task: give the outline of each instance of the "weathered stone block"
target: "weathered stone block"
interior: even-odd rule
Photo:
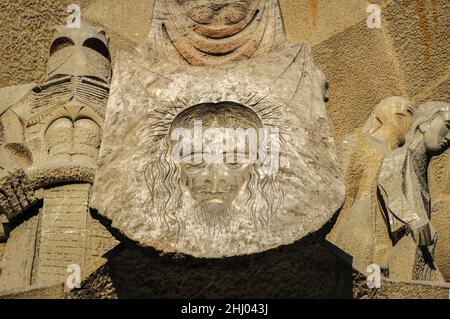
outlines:
[[[387,96],[405,96],[405,91],[402,85],[401,73],[396,63],[382,30],[367,28],[365,19],[344,31],[313,47],[314,60],[326,76],[330,84],[329,94],[330,100],[327,106],[327,110],[335,137],[339,140],[345,135],[360,127],[372,111],[374,106]]]
[[[416,1],[392,1],[383,11],[383,15],[387,23],[386,31],[394,50],[403,74],[408,96],[413,97],[419,94],[432,83],[449,72],[450,64],[450,58],[448,29],[450,29],[450,3],[446,0],[418,0]],[[449,99],[448,95],[443,97]]]

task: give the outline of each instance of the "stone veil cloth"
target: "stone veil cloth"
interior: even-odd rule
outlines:
[[[133,53],[122,53],[117,57],[104,129],[99,165],[90,205],[111,222],[113,228],[140,245],[171,253],[182,253],[197,257],[216,258],[256,253],[294,242],[319,229],[328,221],[342,204],[345,191],[341,171],[327,117],[324,99],[325,78],[320,70],[314,65],[309,46],[304,44],[294,46],[286,42],[278,1],[270,0],[247,1],[244,7],[241,1],[215,1],[214,13],[206,14],[211,8],[195,8],[196,0],[182,3],[171,1],[156,1],[152,26],[148,40]],[[221,103],[239,105],[257,116],[263,128],[279,131],[278,173],[273,177],[253,175],[234,200],[224,204],[229,206],[230,217],[227,224],[212,230],[199,221],[199,205],[179,179],[179,168],[171,162],[170,156],[161,161],[162,155],[170,153],[166,142],[174,119],[190,108],[201,105],[216,105]],[[162,209],[152,204],[162,202]],[[233,21],[225,21],[231,14]],[[264,220],[263,224],[254,221]]]

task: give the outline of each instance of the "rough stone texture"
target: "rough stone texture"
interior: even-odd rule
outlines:
[[[404,280],[444,281],[434,262],[436,238],[440,238],[432,225],[432,211],[427,174],[429,161],[433,155],[443,153],[450,145],[450,104],[441,102],[430,102],[420,105],[414,112],[411,104],[407,99],[391,98],[379,104],[366,125],[354,134],[344,138],[341,155],[345,167],[347,187],[346,200],[333,229],[327,237],[331,242],[351,256],[354,268],[365,275],[368,265],[376,264],[388,272],[389,279]]]
[[[328,106],[330,118],[337,140],[358,127],[374,106],[385,96],[398,95],[406,95],[407,91],[418,92],[422,89],[428,90],[444,81],[435,77],[445,73],[448,80],[448,49],[445,45],[448,37],[447,1],[421,0],[426,10],[416,8],[416,1],[369,1],[381,5],[383,9],[383,30],[369,30],[366,26],[366,13],[363,1],[359,0],[341,6],[339,1],[319,0],[280,0],[288,37],[294,44],[307,39],[313,43],[315,60],[321,70],[325,73],[331,84],[330,91],[332,98]],[[2,1],[1,20],[5,21],[0,28],[3,38],[12,42],[2,47],[2,67],[6,70],[0,73],[0,87],[13,84],[36,81],[44,76],[47,53],[46,44],[50,39],[51,26],[63,22],[66,16],[65,9],[70,0],[25,2],[8,0]],[[134,10],[123,12],[124,1],[108,2],[109,7],[100,11],[93,10],[102,8],[102,1],[85,0],[77,2],[82,6],[82,10],[91,20],[104,26],[111,38],[111,48],[113,59],[119,49],[132,50],[134,45],[132,39],[137,39],[134,33],[139,33],[139,41],[145,31],[143,26],[149,29],[152,10]],[[423,32],[429,32],[430,61],[439,62],[438,57],[443,59],[440,65],[418,65],[418,71],[414,71],[414,64],[420,64],[423,59]],[[133,7],[141,8],[152,0],[133,0]],[[448,86],[442,85],[443,94],[431,100],[448,99]],[[406,66],[413,72],[407,73],[400,69],[402,60]],[[416,88],[414,83],[408,84],[406,78],[422,83]],[[136,31],[129,32],[134,25],[141,25]],[[313,28],[313,20],[317,20],[317,24]],[[110,16],[109,12],[120,13]],[[326,66],[334,63],[336,67]],[[23,25],[17,26],[18,21]],[[422,87],[425,82],[426,88]]]
[[[37,248],[36,237],[36,233],[38,226],[38,218],[36,215],[21,222],[20,226],[13,229],[10,234],[5,248],[5,252],[0,265],[2,270],[0,278],[1,287],[0,290],[18,289],[27,287],[33,284],[32,276],[33,270],[33,258]]]
[[[450,94],[450,72],[446,72],[448,73],[442,78],[438,79],[429,87],[423,90],[419,95],[415,97],[416,104],[423,103],[427,101],[448,101]]]
[[[155,16],[148,42],[133,54],[123,54],[116,63],[112,91],[109,102],[98,170],[94,184],[91,206],[112,222],[112,226],[129,238],[145,246],[168,252],[178,252],[200,257],[216,258],[255,253],[293,242],[321,228],[341,205],[345,193],[333,140],[330,136],[324,102],[325,80],[321,72],[315,67],[307,45],[292,46],[285,41],[277,2],[272,0],[250,1],[246,10],[233,8],[233,0],[214,19],[229,18],[235,9],[235,22],[225,28],[218,21],[207,25],[190,25],[193,19],[203,19],[204,10],[197,13],[180,5],[166,8],[163,1],[158,2],[154,12]],[[251,162],[226,175],[221,171],[228,169],[225,164],[205,178],[213,165],[208,164],[203,172],[176,163],[172,154],[173,142],[166,144],[175,128],[194,127],[190,118],[207,121],[208,115],[228,111],[225,123],[218,123],[217,128],[262,128],[279,130],[280,154],[275,153],[274,141],[268,141],[271,163]],[[262,165],[269,165],[276,171],[263,173]],[[221,202],[211,205],[201,197]],[[191,182],[183,182],[183,173]]]
[[[109,273],[109,265],[106,258],[99,258],[84,269],[81,278],[81,287],[66,292],[65,299],[118,299],[117,293]]]
[[[51,30],[54,25],[65,23],[67,16],[66,9],[68,5],[74,2],[70,0],[52,1],[54,0],[21,0],[19,1],[1,1],[0,6],[0,20],[2,23],[0,29],[0,38],[9,40],[1,46],[0,54],[2,62],[0,68],[0,87],[33,82],[40,82],[44,80],[46,68],[46,61],[48,57],[48,48],[52,35]],[[76,1],[83,7],[89,2],[85,0]]]
[[[390,49],[386,41],[383,29],[368,29],[364,20],[313,47],[313,55],[318,66],[326,75],[330,84],[329,102],[327,108],[333,132],[338,142],[344,136],[362,125],[377,104],[387,96],[406,96],[400,72],[395,61],[390,53]]]
[[[97,1],[90,1],[90,4],[83,13],[90,21],[98,21],[110,31],[117,33],[126,38],[128,38],[137,44],[142,43],[147,37],[150,30],[150,22],[152,14],[154,0],[101,0]]]
[[[67,265],[78,264],[82,270],[114,246],[111,236],[101,224],[90,216],[88,204],[89,193],[91,188],[91,184],[77,184],[52,188],[44,191],[44,203],[38,215],[22,223],[12,231],[7,243],[3,260],[1,265],[2,273],[0,277],[0,290],[26,287],[30,285],[37,286],[44,286],[60,282],[64,282],[67,277]]]
[[[0,173],[0,188],[1,192],[0,199],[0,208],[3,214],[5,214],[10,221],[37,203],[37,199],[32,188],[29,180],[24,171],[19,167],[13,170],[8,169],[4,170],[5,164],[3,156],[7,154],[5,150],[0,150],[2,159],[0,165],[2,165]],[[8,162],[13,162],[9,156],[6,160]]]
[[[436,247],[436,263],[447,282],[450,282],[450,250],[448,249],[450,246],[450,232],[448,231],[450,228],[450,172],[450,152],[447,152],[435,159],[432,163],[430,179],[435,181],[435,183],[430,190],[433,198],[433,210],[432,221],[438,234],[438,241]]]
[[[31,286],[24,289],[13,289],[6,291],[0,292],[0,299],[53,299],[51,300],[58,299],[63,299],[67,296],[64,290],[64,284],[58,284],[56,285],[43,287],[41,286]]]
[[[450,285],[446,284],[435,284],[428,282],[415,282],[383,281],[382,287],[375,295],[374,299],[437,299],[448,300],[450,295]]]
[[[40,218],[40,226],[42,230],[40,234],[34,279],[37,285],[42,285],[51,282],[64,282],[67,277],[66,269],[68,265],[76,264],[83,268],[94,258],[110,247],[101,243],[96,243],[97,238],[102,236],[95,232],[91,235],[89,231],[91,227],[88,223],[93,223],[88,216],[89,212],[88,203],[89,193],[91,188],[91,184],[80,184],[78,185],[70,185],[53,188],[45,191],[44,198],[44,204]],[[105,232],[103,240],[107,243],[108,236]],[[70,225],[70,232],[67,231],[67,225]]]
[[[384,17],[387,24],[386,31],[389,40],[392,44],[403,75],[408,96],[413,97],[419,94],[432,83],[448,74],[450,67],[450,51],[448,43],[450,24],[450,3],[446,0],[435,0],[431,1],[423,0],[417,1],[393,1],[384,10]]]
[[[340,140],[347,133],[357,128],[382,98],[391,95],[406,95],[406,92],[419,92],[413,99],[420,103],[429,100],[438,100],[449,101],[449,71],[445,75],[442,70],[448,70],[448,46],[442,47],[447,41],[449,27],[435,29],[434,16],[443,17],[440,21],[441,25],[448,23],[446,1],[425,0],[421,1],[369,1],[385,6],[390,2],[394,2],[386,15],[391,20],[395,20],[397,16],[402,17],[398,27],[395,22],[383,23],[383,37],[378,30],[368,30],[365,26],[365,11],[362,4],[348,9],[349,4],[345,3],[336,8],[335,1],[325,0],[280,0],[289,39],[294,43],[306,39],[319,42],[313,49],[316,63],[330,81],[330,92],[331,100],[328,106],[328,112],[336,138]],[[51,26],[65,22],[65,7],[74,1],[58,0],[31,0],[3,0],[0,4],[0,36],[4,42],[0,49],[1,62],[0,69],[0,87],[20,83],[26,83],[43,79],[45,72],[45,61],[47,57],[47,45],[51,38]],[[121,30],[115,32],[110,28],[106,28],[111,38],[111,48],[113,59],[118,50],[134,50],[133,35],[126,35],[131,28],[115,17],[108,16],[104,18],[97,14],[94,22],[99,25],[107,24]],[[444,184],[438,179],[450,165],[449,155],[434,160],[430,168],[430,184],[432,199],[436,198]],[[438,251],[450,251],[450,233],[446,224],[450,217],[450,213],[442,211],[434,215],[433,223],[440,233],[440,242],[437,246]],[[121,19],[133,26],[139,21],[140,25],[149,27],[150,12],[146,10],[133,11],[132,15],[121,11]],[[440,64],[433,63],[433,69],[420,64],[424,59],[423,53],[427,40],[430,48],[430,60],[436,62],[433,56],[447,57],[447,61]],[[419,2],[425,4],[426,18],[421,18],[414,6]],[[95,6],[95,0],[80,0],[84,14],[91,15],[86,11],[90,5]],[[438,254],[436,258],[441,271],[445,273],[444,265],[449,258]],[[108,1],[111,6],[106,12],[120,12],[112,7],[122,6],[123,1]],[[316,28],[305,31],[305,20],[312,21],[317,20]],[[402,60],[414,76],[402,71],[400,66]],[[148,0],[132,0],[138,6]],[[427,27],[429,36],[422,39],[422,29],[427,34]],[[391,31],[387,29],[391,23],[396,31]],[[352,16],[362,17],[359,21],[353,20]],[[104,22],[106,18],[113,19],[113,23]],[[338,68],[331,65],[333,61],[337,61]],[[350,54],[346,60],[342,52]],[[418,68],[417,73],[412,67],[417,64]],[[447,268],[447,274],[450,274],[450,264]],[[412,36],[413,41],[409,42],[408,36]],[[406,19],[407,15],[412,15],[412,19]],[[437,39],[442,39],[441,44],[437,43]],[[443,231],[438,230],[440,224]],[[402,49],[395,48],[398,44]],[[438,13],[433,15],[433,10]]]
[[[4,258],[3,257],[6,245],[5,243],[0,243],[0,259]]]
[[[114,249],[106,257],[108,262],[83,282],[81,291],[74,291],[69,294],[79,298],[104,297],[117,298],[198,298],[352,298],[352,271],[350,267],[327,248],[323,238],[324,229],[317,235],[309,236],[292,245],[285,246],[259,254],[221,259],[199,259],[181,255],[163,254],[151,249],[143,249],[127,241]],[[114,288],[104,290],[103,286],[111,287],[111,283]]]
[[[437,299],[448,300],[450,296],[450,284],[421,281],[397,281],[382,277],[381,282],[381,287],[377,289],[378,288],[371,289],[367,287],[367,280],[365,277],[358,274],[354,274],[354,298],[357,299]]]
[[[343,1],[337,0],[296,0],[298,1],[280,0],[288,38],[295,43],[306,41],[314,46],[324,41],[356,24],[366,20],[369,14],[366,10],[369,4],[378,4],[383,8],[391,0],[378,0],[374,1],[358,0],[346,1],[343,8]]]
[[[339,148],[339,155],[344,167],[347,191],[345,200],[334,227],[327,237],[329,241],[352,257],[352,266],[364,275],[369,265],[376,264],[388,269],[387,253],[392,247],[387,226],[383,217],[386,213],[382,211],[382,207],[379,203],[380,197],[380,191],[377,186],[384,159],[388,154],[402,145],[413,120],[413,111],[411,102],[407,98],[397,97],[391,97],[385,99],[377,105],[364,126],[344,138]],[[388,195],[393,197],[401,190],[394,188],[390,190]],[[388,172],[401,171],[400,167],[396,167]]]
[[[4,89],[0,92],[6,104],[1,113],[2,172],[19,172],[16,178],[15,174],[6,174],[7,179],[0,185],[2,194],[6,194],[6,200],[2,197],[1,202],[4,209],[9,202],[10,209],[4,210],[10,221],[8,239],[1,263],[0,290],[33,286],[46,286],[65,281],[67,266],[77,264],[82,268],[115,245],[114,239],[99,222],[92,219],[88,205],[101,139],[103,121],[111,76],[111,68],[107,37],[103,31],[83,22],[80,29],[71,29],[64,26],[56,27],[49,48],[50,53],[44,83],[32,87],[22,86]],[[29,208],[37,203],[38,199],[42,200],[41,207]]]

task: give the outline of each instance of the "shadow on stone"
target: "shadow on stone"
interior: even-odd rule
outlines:
[[[110,230],[122,243],[106,255],[108,276],[114,287],[118,298],[245,298],[352,298],[352,267],[328,248],[324,237],[329,231],[332,221],[317,232],[291,245],[284,246],[258,254],[220,259],[200,259],[178,254],[163,254],[153,249],[140,247],[135,243],[123,237],[116,231],[109,227]],[[103,219],[103,224],[110,224]]]

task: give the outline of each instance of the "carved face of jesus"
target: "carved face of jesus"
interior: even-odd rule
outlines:
[[[188,188],[192,196],[204,210],[220,210],[232,203],[239,193],[245,187],[251,176],[251,163],[249,159],[249,154],[239,154],[239,151],[234,146],[230,151],[226,151],[221,154],[221,146],[213,150],[205,150],[199,154],[193,154],[193,157],[201,155],[202,159],[199,163],[192,163],[180,162],[182,183]],[[205,148],[215,143],[207,138],[203,138],[202,144]],[[222,155],[223,159],[216,162],[211,160]],[[237,161],[236,156],[243,155],[244,161]],[[226,159],[232,155],[233,159]]]
[[[446,111],[440,112],[433,118],[429,124],[429,127],[424,134],[424,140],[425,146],[427,150],[434,153],[438,153],[443,151],[447,149],[450,145],[450,111],[448,108]]]
[[[213,212],[222,211],[228,207],[245,188],[251,178],[252,166],[256,163],[258,137],[256,133],[260,124],[258,116],[246,107],[228,103],[221,103],[217,104],[208,104],[194,107],[185,111],[176,125],[179,128],[185,125],[183,135],[189,137],[188,142],[183,144],[177,151],[181,156],[174,160],[180,171],[181,183],[203,210]]]

